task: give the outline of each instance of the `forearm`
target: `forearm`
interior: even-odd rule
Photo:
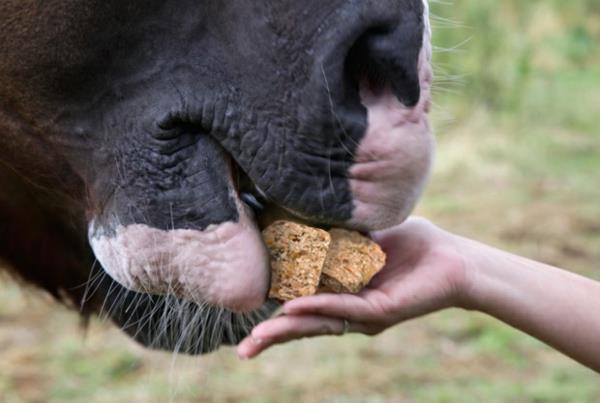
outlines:
[[[462,244],[466,251],[469,281],[469,288],[466,300],[467,307],[484,312],[539,339],[594,370],[600,372],[600,283],[575,274],[514,255],[469,240],[462,240]]]

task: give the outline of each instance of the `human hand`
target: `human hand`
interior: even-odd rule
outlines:
[[[241,359],[253,358],[269,347],[295,339],[325,335],[343,334],[345,330],[371,335],[375,335],[398,323],[446,308],[461,305],[469,282],[464,256],[460,252],[460,239],[422,218],[412,218],[399,226],[373,234],[373,238],[387,254],[386,266],[363,291],[356,295],[344,294],[323,294],[300,298],[286,303],[283,307],[284,316],[268,320],[255,327],[250,335],[239,344],[237,351]],[[349,326],[347,330],[345,320]]]

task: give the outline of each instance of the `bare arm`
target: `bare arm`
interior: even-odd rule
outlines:
[[[468,307],[484,312],[537,338],[600,373],[600,283],[564,270],[543,264],[468,240],[463,239],[465,255],[469,257],[469,271],[472,275],[471,288],[468,293]]]
[[[238,354],[243,358],[251,358],[272,345],[303,337],[342,333],[345,318],[351,323],[351,331],[374,335],[398,323],[449,307],[459,307],[484,312],[541,340],[600,373],[600,283],[563,270],[526,259],[444,231],[424,219],[412,219],[401,226],[376,234],[375,238],[389,255],[386,267],[363,292],[357,295],[332,295],[326,294],[303,298],[284,304],[286,316],[267,321],[256,327],[250,336],[239,345]]]

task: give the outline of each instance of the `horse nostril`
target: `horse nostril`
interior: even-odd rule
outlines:
[[[387,27],[379,27],[371,28],[364,33],[351,48],[348,54],[345,66],[346,77],[356,85],[361,82],[365,81],[376,94],[388,84],[396,96],[405,106],[412,107],[418,103],[420,96],[420,88],[418,66],[418,61],[423,39],[423,20],[416,18],[410,19],[406,18],[398,25],[391,28]]]

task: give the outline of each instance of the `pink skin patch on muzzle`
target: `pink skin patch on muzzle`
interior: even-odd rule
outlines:
[[[196,303],[221,306],[237,312],[249,312],[259,308],[265,301],[269,282],[268,255],[258,229],[245,208],[240,208],[240,219],[238,223],[230,222],[211,226],[203,231],[178,229],[166,231],[140,224],[117,226],[111,235],[99,235],[103,231],[91,223],[89,239],[98,260],[104,269],[115,281],[134,291],[153,294],[171,294]]]
[[[421,90],[421,96],[417,105],[412,108],[405,107],[392,92],[389,87],[376,94],[366,85],[361,85],[361,99],[368,111],[368,131],[358,147],[355,157],[355,163],[350,170],[350,185],[354,201],[354,211],[349,225],[367,230],[384,229],[404,221],[412,211],[423,190],[430,171],[434,146],[434,142],[427,116],[431,105],[431,92],[432,78],[430,34],[427,26],[423,48],[420,54],[418,65]]]

